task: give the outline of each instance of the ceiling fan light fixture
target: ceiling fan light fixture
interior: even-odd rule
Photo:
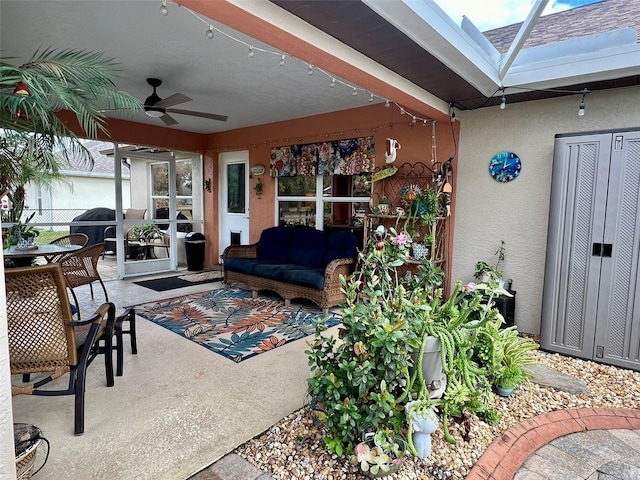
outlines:
[[[151,117],[156,118],[162,117],[165,113],[164,109],[157,108],[153,107],[145,107],[145,114]]]

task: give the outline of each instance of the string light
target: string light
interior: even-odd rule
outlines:
[[[163,16],[167,16],[169,12],[168,13],[167,2],[166,0],[162,0],[161,3],[160,12]]]
[[[327,140],[331,138],[336,139],[340,139],[352,133],[356,135],[365,135],[369,133],[375,134],[376,132],[385,128],[393,129],[394,125],[390,123],[388,124],[378,125],[373,127],[365,128],[360,127],[351,129],[331,132],[314,133],[297,137],[298,142],[314,141],[321,138]],[[286,145],[290,144],[295,139],[289,138],[271,138],[268,140],[258,141],[254,143],[246,143],[241,145],[235,144],[231,144],[213,147],[211,151],[221,152],[240,149],[244,150],[254,148],[261,148],[270,146],[274,147]]]
[[[187,7],[183,7],[196,18],[208,26],[206,37],[213,40],[214,31],[238,43],[243,44],[249,48],[249,57],[253,58],[256,51],[263,53],[280,56],[279,65],[285,67],[285,53],[273,51],[257,47],[235,37],[215,26],[195,12]],[[388,99],[379,96],[362,88],[336,78],[330,73],[312,64],[308,64],[308,68],[307,75],[312,76],[317,70],[331,79],[330,87],[334,88],[337,83],[352,89],[352,96],[357,96],[359,91],[365,92],[369,94],[368,102],[373,102],[374,98],[378,98],[384,100],[385,108],[390,108],[392,101]],[[162,0],[161,11],[162,15],[168,15],[167,0]],[[416,121],[420,120],[425,124],[433,119],[414,116]],[[393,104],[400,109],[401,114],[405,114],[405,110],[394,101]]]
[[[584,116],[585,112],[585,99],[586,95],[591,92],[586,88],[582,90],[582,96],[581,101],[578,112],[578,116]]]
[[[584,116],[586,107],[585,102],[585,98],[587,94],[591,93],[590,89],[585,88],[579,91],[572,90],[548,88],[549,89],[540,89],[517,86],[501,86],[481,104],[473,107],[467,107],[455,101],[450,103],[450,117],[452,121],[455,119],[455,115],[454,106],[462,110],[474,110],[485,107],[492,99],[496,98],[496,94],[501,93],[500,109],[504,110],[506,106],[505,89],[517,89],[525,91],[543,92],[565,94],[580,94],[582,95],[578,111],[578,116]]]

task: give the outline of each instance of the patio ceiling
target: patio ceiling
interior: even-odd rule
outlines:
[[[170,128],[201,133],[213,133],[363,106],[389,98],[421,116],[447,116],[450,102],[465,108],[499,103],[500,96],[487,100],[501,85],[507,86],[508,102],[555,96],[562,93],[527,89],[595,89],[638,85],[640,77],[640,54],[635,29],[604,34],[590,42],[581,41],[527,48],[509,56],[504,43],[505,35],[518,36],[512,26],[492,34],[500,54],[468,23],[463,31],[431,1],[369,1],[231,0],[224,2],[180,1],[184,7],[168,2],[169,15],[160,15],[160,0],[114,1],[1,0],[0,5],[0,43],[2,58],[18,57],[11,62],[24,63],[38,48],[70,48],[104,52],[120,64],[121,74],[118,87],[144,100],[152,91],[145,78],[156,77],[164,81],[157,94],[164,98],[178,91],[194,99],[175,108],[228,115],[227,122],[174,114],[179,124]],[[635,28],[640,21],[640,9],[633,0],[610,0],[578,9],[582,18],[599,18],[599,22],[587,22],[591,28],[612,29],[604,18],[619,18],[615,25]],[[110,116],[163,127],[161,120],[140,113],[108,112]],[[554,26],[546,20],[565,13],[542,18],[533,29],[531,37]],[[506,58],[516,59],[501,77]],[[205,36],[210,24],[215,27],[213,40]],[[253,46],[255,55],[249,59],[249,45]],[[620,21],[619,8],[624,8],[624,21]],[[285,52],[285,66],[278,65]],[[308,75],[310,62],[315,74]],[[570,35],[568,26],[561,34]],[[328,87],[334,77],[337,85]]]

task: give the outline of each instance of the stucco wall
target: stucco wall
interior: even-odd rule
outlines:
[[[461,122],[457,180],[455,230],[452,279],[473,280],[474,266],[477,260],[494,261],[493,255],[501,240],[506,242],[505,278],[513,278],[513,288],[517,291],[516,312],[516,323],[522,332],[539,333],[546,248],[551,171],[555,134],[632,127],[640,127],[640,87],[614,91],[590,93],[586,99],[586,114],[580,118],[577,114],[581,96],[573,96],[507,105],[505,110],[494,107],[456,113]],[[489,160],[497,153],[504,150],[513,151],[522,158],[522,172],[518,178],[508,183],[498,183],[488,173]]]
[[[206,215],[217,211],[217,190],[220,180],[218,176],[218,153],[223,151],[248,150],[250,167],[261,164],[268,170],[260,178],[263,185],[263,193],[259,198],[252,189],[258,177],[254,176],[250,181],[250,242],[257,242],[262,231],[276,223],[275,206],[276,180],[269,175],[270,155],[273,147],[298,143],[307,143],[365,136],[375,137],[376,165],[385,166],[385,141],[387,137],[395,138],[401,145],[395,164],[422,162],[430,164],[432,152],[432,124],[412,124],[410,115],[402,115],[397,108],[385,108],[384,103],[369,106],[226,132],[211,136],[210,150],[204,157],[205,178],[211,175],[214,194],[204,194]],[[452,129],[449,122],[437,122],[436,127],[436,161],[444,162],[454,154],[453,135],[458,135],[457,125]],[[220,262],[217,253],[218,222],[206,222],[205,233],[207,239],[215,239],[207,244],[207,265]]]

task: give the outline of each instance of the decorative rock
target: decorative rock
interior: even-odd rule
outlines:
[[[441,479],[464,478],[489,444],[505,430],[516,424],[541,413],[570,408],[627,408],[640,409],[640,373],[615,367],[544,352],[535,352],[539,366],[537,370],[555,373],[562,379],[550,387],[537,383],[540,378],[537,372],[533,382],[527,382],[519,386],[509,398],[494,397],[493,406],[503,419],[498,426],[493,427],[481,421],[476,416],[471,418],[471,437],[467,443],[462,438],[463,433],[460,425],[451,423],[450,430],[456,441],[456,445],[449,445],[444,438],[441,426],[431,435],[432,453],[427,459],[420,459],[409,455],[404,458],[404,464],[401,471],[385,478],[392,480]],[[303,478],[311,465],[314,470],[313,480],[358,480],[362,478],[350,464],[348,458],[340,458],[328,452],[323,438],[327,433],[318,425],[314,425],[311,410],[304,408],[286,417],[261,435],[240,446],[235,452],[255,465],[276,480],[290,480]],[[572,379],[582,386],[577,394],[565,390]]]
[[[589,388],[585,382],[565,373],[560,372],[551,368],[540,365],[533,365],[526,367],[526,370],[533,375],[531,381],[540,385],[553,388],[575,394],[585,394],[589,393]]]

